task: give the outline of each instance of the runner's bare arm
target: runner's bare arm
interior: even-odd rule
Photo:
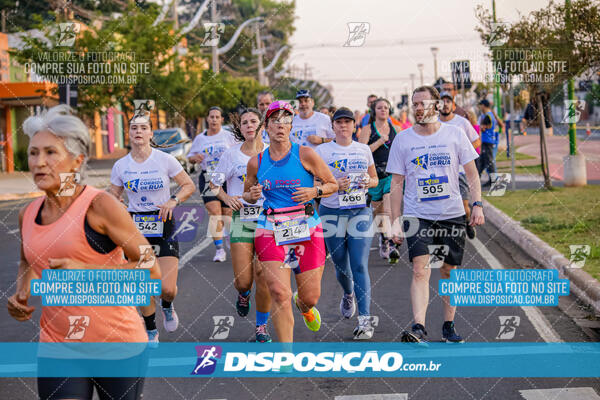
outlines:
[[[108,236],[115,244],[123,249],[129,261],[128,263],[111,266],[86,265],[70,259],[55,259],[50,261],[50,268],[121,268],[125,269],[130,268],[136,268],[141,257],[141,245],[149,246],[147,239],[142,235],[136,227],[130,215],[118,202],[114,197],[104,192],[100,192],[91,203],[86,216],[88,222],[91,228],[97,232]],[[161,273],[155,258],[153,265],[150,270],[150,275],[152,279],[160,279]]]
[[[29,320],[35,308],[27,305],[27,301],[30,296],[30,283],[33,278],[33,271],[25,257],[21,238],[20,255],[20,259],[16,282],[16,289],[15,294],[8,298],[7,308],[10,315],[18,321],[22,321]],[[19,213],[19,230],[22,231],[22,222],[24,213],[27,206],[24,206]]]
[[[368,185],[368,188],[372,188],[377,186],[379,182],[374,164],[370,166],[369,166],[367,172],[370,178]]]
[[[253,156],[250,160],[247,165],[247,169],[246,178],[244,184],[244,192],[242,198],[247,202],[253,204],[257,202],[260,198],[262,194],[262,185],[260,185],[257,179],[258,165],[258,156]]]
[[[189,175],[184,171],[182,171],[175,176],[173,178],[178,185],[180,190],[176,194],[178,199],[182,203],[188,199],[195,191],[196,187]]]
[[[329,196],[338,190],[338,184],[331,171],[324,161],[322,159],[312,148],[304,146],[300,146],[299,153],[301,162],[304,168],[311,173],[322,182],[321,189],[323,193],[322,197],[327,197]],[[309,201],[317,196],[316,186],[312,188],[299,188],[293,195],[294,201],[303,202]],[[314,194],[311,198],[305,199],[309,197]],[[308,191],[301,189],[309,189]]]
[[[124,189],[122,186],[118,186],[113,184],[109,184],[111,185],[106,189],[106,191],[114,196],[118,199],[122,199],[122,196]]]
[[[360,129],[358,137],[359,140],[357,140],[361,143],[367,144],[371,133],[370,126],[368,125],[366,125]]]
[[[482,200],[481,193],[481,187],[479,175],[474,159],[463,166],[464,167],[471,195],[471,203]],[[471,219],[468,223],[472,226],[476,226],[484,224],[485,221],[482,207],[473,207],[471,214]]]
[[[391,206],[393,241],[397,244],[401,244],[403,240],[401,221],[403,202],[403,187],[405,180],[405,175],[393,174],[390,191],[390,200]]]

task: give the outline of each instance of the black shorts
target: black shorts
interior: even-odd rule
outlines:
[[[222,207],[230,208],[226,203],[219,199],[212,193],[208,184],[207,175],[207,171],[201,171],[199,175],[198,182],[198,187],[201,193],[204,204],[213,201],[219,201]],[[226,183],[223,183],[221,190],[227,191],[227,187]]]
[[[465,174],[463,173],[459,173],[459,187],[462,200],[469,200],[470,195],[470,191],[467,179]]]
[[[405,217],[403,226],[409,251],[409,259],[412,263],[414,257],[442,252],[444,256],[444,263],[454,266],[461,265],[464,253],[465,241],[466,215],[455,218],[435,221],[413,217]]]
[[[179,259],[179,244],[177,240],[173,240],[172,237],[175,231],[176,227],[174,219],[171,219],[164,222],[163,227],[163,233],[162,237],[145,237],[152,246],[156,257],[164,257],[171,256]],[[159,211],[149,211],[147,212],[138,212],[134,213],[130,212],[133,219],[133,214],[146,215],[157,215]]]

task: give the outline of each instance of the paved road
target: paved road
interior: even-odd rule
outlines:
[[[147,379],[144,399],[333,399],[339,396],[347,396],[397,393],[395,398],[434,399],[600,399],[600,397],[582,397],[586,394],[600,395],[600,379],[533,379],[527,378],[445,379],[409,378],[387,379],[315,379],[285,378],[276,377],[261,379]],[[183,258],[187,260],[180,270],[179,294],[175,303],[180,317],[180,328],[175,333],[167,333],[161,329],[161,341],[176,341],[195,342],[208,341],[213,329],[212,316],[234,316],[236,320],[226,341],[241,342],[253,340],[254,311],[248,320],[237,316],[234,307],[236,293],[232,285],[231,263],[212,263],[213,246],[203,241],[207,223],[205,218],[195,242],[181,243]],[[456,322],[458,331],[470,342],[495,342],[500,326],[499,316],[519,316],[520,324],[512,341],[526,342],[598,340],[595,329],[583,329],[574,322],[585,320],[587,312],[571,297],[561,299],[560,307],[530,308],[510,307],[465,307],[457,311]],[[411,273],[404,245],[401,262],[392,267],[381,260],[373,246],[370,259],[370,271],[373,291],[372,314],[379,318],[374,341],[397,341],[402,330],[410,326],[409,284]],[[343,320],[339,314],[339,301],[342,293],[335,279],[333,266],[328,259],[323,279],[323,296],[318,304],[324,324],[318,333],[309,332],[296,314],[295,340],[300,341],[335,342],[352,340],[352,333],[356,320]],[[488,227],[479,230],[478,239],[467,244],[464,266],[471,268],[534,267],[533,263],[509,244],[502,234]],[[13,293],[18,257],[17,214],[22,202],[0,202],[0,252],[3,261],[0,273],[0,298],[4,305],[7,296]],[[38,341],[39,308],[31,322],[19,323],[0,310],[0,341]],[[0,379],[0,399],[36,399],[36,384],[34,379]],[[432,291],[427,323],[431,341],[441,340],[442,307],[440,298]],[[561,388],[588,388],[567,390],[566,397],[556,397],[552,390]],[[430,286],[436,289],[439,272],[434,271]],[[197,194],[187,203],[201,205]]]

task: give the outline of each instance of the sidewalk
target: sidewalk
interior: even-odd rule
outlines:
[[[568,137],[562,136],[552,136],[546,138],[547,150],[550,164],[549,168],[552,179],[560,180],[564,180],[563,161],[563,157],[569,155],[569,142]],[[578,137],[577,144],[577,148],[578,154],[584,155],[586,159],[587,173],[587,177],[588,181],[593,181],[600,180],[600,140],[582,139]],[[516,160],[515,166],[525,166],[538,165],[541,163],[539,135],[529,135],[527,136],[515,136],[515,145],[517,152],[526,154],[535,157],[535,159],[523,160]],[[498,167],[503,167],[510,166],[510,161],[502,161],[497,164]],[[504,140],[501,145],[502,146],[505,142]]]

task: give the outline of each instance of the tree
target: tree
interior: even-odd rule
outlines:
[[[549,93],[558,93],[566,80],[588,73],[596,73],[600,68],[600,2],[596,0],[573,0],[569,8],[564,4],[550,0],[547,7],[522,16],[513,24],[502,25],[493,30],[491,12],[479,4],[475,12],[481,26],[476,28],[485,44],[492,43],[494,38],[502,44],[490,47],[494,66],[500,77],[514,77],[525,76],[529,92],[535,95],[539,113],[542,109],[542,97]],[[542,159],[542,171],[544,175],[546,187],[551,187],[545,147],[545,127],[542,118],[538,118],[540,125],[540,143]],[[532,75],[548,76],[548,79],[526,79]],[[535,51],[527,53],[525,49]]]

